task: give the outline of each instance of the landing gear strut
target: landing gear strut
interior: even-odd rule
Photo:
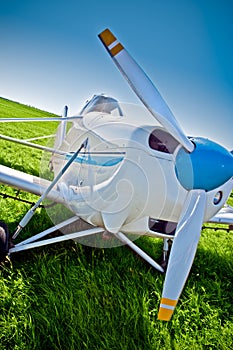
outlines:
[[[8,255],[9,249],[9,234],[8,227],[4,222],[0,221],[0,263],[4,261],[5,261],[6,256]]]
[[[170,239],[164,239],[163,251],[162,262],[159,264],[164,268],[165,272],[168,264],[168,262],[169,258],[172,245],[172,240]]]

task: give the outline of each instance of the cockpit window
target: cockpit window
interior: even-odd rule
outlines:
[[[100,112],[110,114],[114,116],[123,116],[123,113],[121,109],[117,100],[113,98],[103,95],[94,95],[92,99],[89,101],[87,103],[81,112],[81,116],[91,112]]]
[[[161,129],[156,129],[150,134],[149,139],[149,146],[154,150],[159,151],[164,153],[168,153],[172,154],[175,150],[179,144],[177,140],[170,135],[170,134],[165,131]]]

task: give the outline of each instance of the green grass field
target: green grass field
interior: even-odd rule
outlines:
[[[157,313],[164,279],[164,275],[159,274],[124,247],[105,249],[92,248],[78,244],[72,241],[36,249],[12,255],[12,261],[0,266],[0,349],[36,350],[55,349],[63,350],[96,349],[100,350],[163,349],[167,350],[174,349],[233,349],[233,294],[232,290],[233,270],[232,254],[233,248],[233,232],[220,229],[214,230],[215,224],[212,229],[204,228],[191,272],[173,317],[169,323],[157,321]],[[38,176],[42,154],[41,151],[0,140],[0,163]],[[0,124],[0,133],[25,139],[43,135],[53,134],[57,123],[26,123],[22,125],[16,124]],[[30,206],[24,203],[0,196],[0,219],[8,223],[12,233],[19,222]],[[0,98],[0,117],[48,116],[52,115],[42,111]],[[44,208],[40,208],[21,235],[35,234],[52,225]],[[136,242],[156,259],[160,259],[162,241],[143,237]],[[16,196],[17,191],[0,184],[0,192]],[[35,201],[37,197],[24,193],[19,193],[20,198]],[[233,205],[232,196],[228,202]],[[45,145],[47,140],[41,140]]]

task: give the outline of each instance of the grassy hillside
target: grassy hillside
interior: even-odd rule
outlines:
[[[0,162],[4,165],[13,167],[13,168],[37,175],[40,167],[42,152],[34,149],[33,150],[27,147],[13,144],[7,141],[0,140]],[[0,123],[0,134],[21,139],[25,139],[54,134],[57,127],[57,122],[44,124],[36,122],[34,123],[8,123],[6,124]],[[51,117],[55,115],[40,110],[35,108],[26,106],[15,102],[0,98],[0,118],[8,118],[45,117]],[[41,139],[38,143],[46,145],[48,141],[47,139]]]
[[[95,249],[71,242],[62,243],[12,255],[12,261],[0,267],[0,349],[29,349],[48,349],[75,350],[79,349],[120,350],[143,349],[147,350],[162,349],[209,349],[224,350],[233,348],[233,314],[232,309],[233,299],[232,286],[233,266],[232,259],[233,243],[232,234],[220,229],[216,230],[204,228],[192,270],[171,322],[165,323],[157,320],[157,314],[164,278],[124,247],[108,249]],[[38,175],[42,152],[0,140],[0,163]],[[34,124],[0,124],[0,133],[25,139],[54,133],[56,123]],[[29,207],[27,204],[0,197],[0,219],[8,223],[12,232]],[[50,116],[50,114],[0,98],[0,117]],[[39,209],[22,235],[33,234],[47,228],[51,223],[44,209]],[[143,237],[136,242],[156,259],[160,258],[162,242]],[[0,184],[0,192],[16,195],[16,191]],[[20,197],[33,201],[37,198],[29,194],[20,193]]]

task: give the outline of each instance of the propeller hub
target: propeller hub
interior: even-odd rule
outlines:
[[[175,169],[177,177],[182,186],[188,190],[195,189],[202,189],[206,191],[210,191],[226,183],[233,175],[233,155],[223,147],[216,143],[210,140],[202,138],[191,138],[191,140],[195,146],[194,152],[190,153],[186,152],[182,147],[177,154]]]

